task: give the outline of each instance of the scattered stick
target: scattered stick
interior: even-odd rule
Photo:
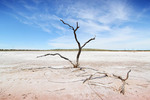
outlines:
[[[90,77],[85,79],[83,82],[83,84],[87,81],[91,79],[93,75],[90,75]]]
[[[107,73],[97,72],[94,74],[92,75],[90,75],[90,77],[85,79],[83,82],[83,85],[86,81],[91,80],[101,78],[108,77],[108,74]],[[96,74],[97,74],[97,73],[102,74],[104,74],[104,76],[96,77],[92,77]]]
[[[114,75],[113,73],[113,76],[119,79],[123,82],[122,86],[120,88],[120,94],[121,92],[124,96],[125,92],[125,87],[126,81],[129,77],[129,73],[132,71],[130,69],[127,73],[127,75],[125,79],[124,79],[120,76]]]

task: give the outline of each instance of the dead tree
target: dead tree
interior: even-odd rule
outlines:
[[[58,53],[52,54],[47,54],[40,56],[37,57],[41,57],[50,55],[54,56],[57,55],[64,59],[68,61],[72,64],[74,68],[78,68],[79,66],[79,58],[82,50],[84,46],[90,42],[90,41],[95,40],[95,37],[90,39],[82,45],[80,43],[78,40],[76,33],[77,29],[78,31],[79,26],[78,25],[78,21],[76,24],[76,28],[75,28],[69,24],[64,22],[61,18],[60,20],[61,22],[66,25],[71,29],[73,30],[75,41],[77,42],[78,46],[78,52],[76,58],[76,63],[75,64],[70,60],[67,58],[63,56]]]
[[[126,81],[129,77],[129,73],[132,71],[130,69],[127,73],[127,75],[125,79],[124,79],[120,76],[114,75],[113,73],[113,76],[121,80],[123,84],[122,85],[120,88],[120,94],[121,92],[124,96],[125,92],[125,87]]]

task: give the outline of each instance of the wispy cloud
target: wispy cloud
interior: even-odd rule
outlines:
[[[128,1],[129,0],[91,0],[93,1],[87,0],[83,1],[77,0],[76,1],[75,3],[73,0],[58,0],[50,1],[52,0],[47,0],[44,2],[41,0],[33,0],[29,3],[25,0],[18,1],[16,0],[15,3],[11,4],[4,0],[3,1],[5,6],[6,6],[14,11],[16,19],[25,24],[30,25],[34,27],[38,27],[45,32],[53,34],[58,34],[53,39],[49,41],[49,45],[53,48],[74,48],[75,43],[72,31],[65,25],[60,22],[59,20],[60,18],[64,20],[66,22],[75,27],[76,27],[76,22],[79,22],[79,26],[80,26],[79,30],[77,31],[77,35],[82,44],[90,38],[96,35],[97,36],[95,41],[93,41],[88,45],[86,47],[110,49],[113,47],[116,49],[123,48],[131,48],[133,44],[134,45],[138,45],[139,44],[141,45],[146,42],[142,40],[139,40],[142,42],[140,43],[136,41],[140,38],[140,34],[142,34],[142,31],[137,29],[136,30],[134,26],[126,24],[132,22],[132,20],[136,20],[133,18],[141,19],[145,12],[146,14],[150,9],[146,8],[141,11],[142,12],[137,13],[133,8]],[[126,45],[121,45],[125,44],[128,46],[124,47],[122,47]],[[22,5],[20,6],[16,6],[17,4]],[[51,4],[53,5],[48,5]],[[129,43],[132,42],[131,44]]]
[[[54,48],[59,49],[63,48],[61,49],[70,48],[77,48],[77,46],[74,40],[74,39],[73,35],[68,35],[70,36],[63,36],[53,39],[49,41],[49,45],[50,45]]]

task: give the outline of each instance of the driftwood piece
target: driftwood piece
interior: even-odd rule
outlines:
[[[123,84],[122,85],[120,88],[120,94],[121,92],[124,96],[125,92],[125,87],[126,81],[129,77],[129,73],[132,71],[130,69],[127,73],[126,78],[124,79],[120,76],[118,76],[113,74],[113,76],[121,80]]]

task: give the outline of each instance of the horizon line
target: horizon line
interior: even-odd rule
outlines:
[[[0,49],[0,51],[78,51],[78,49]],[[128,50],[130,49],[126,50],[128,49],[124,50],[115,50],[107,49],[103,49],[89,48],[85,48],[81,50],[84,51],[150,51],[150,50],[138,50],[140,49],[134,50]]]

